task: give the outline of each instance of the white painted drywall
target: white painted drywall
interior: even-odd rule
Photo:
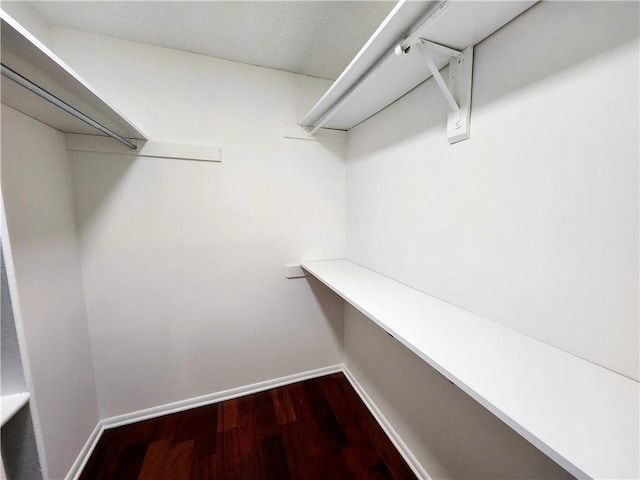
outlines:
[[[5,480],[7,470],[13,480],[41,480],[42,476],[33,420],[28,403],[2,426],[0,442],[1,451],[0,456],[0,479]],[[10,291],[9,276],[13,274],[12,264],[7,266],[5,259],[11,255],[10,251],[5,252],[0,245],[1,267],[0,296],[1,343],[0,348],[0,393],[4,396],[27,392],[27,383],[24,370]],[[5,231],[4,206],[0,204],[2,227],[2,240],[4,241]],[[5,240],[5,249],[8,244]]]
[[[573,477],[470,397],[366,317],[348,304],[345,304],[345,360],[348,367],[432,479],[553,479]]]
[[[11,299],[5,263],[5,254],[0,245],[1,265],[0,302],[0,392],[3,396],[10,395],[27,391],[25,376],[19,345]]]
[[[2,191],[19,300],[20,314],[31,375],[33,400],[37,410],[48,470],[44,475],[48,478],[59,479],[64,477],[99,419],[90,345],[75,227],[74,210],[68,161],[63,135],[49,127],[2,105]]]
[[[294,124],[329,85],[327,81],[64,29],[55,29],[56,52],[153,140],[221,145],[223,163],[214,163],[78,152],[70,153],[84,281],[101,414],[103,418],[342,362],[342,303],[313,280],[285,278],[285,266],[301,259],[344,256],[346,146],[283,138],[283,124]]]
[[[347,258],[374,270],[637,380],[639,376],[638,275],[639,55],[638,40],[639,4],[635,2],[541,2],[476,47],[470,140],[451,146],[446,141],[446,104],[431,79],[383,111],[350,131],[347,182]]]

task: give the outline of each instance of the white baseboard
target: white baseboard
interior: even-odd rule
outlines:
[[[66,480],[75,480],[79,477],[99,440],[104,429],[103,426],[102,421],[99,421],[89,436],[85,444],[81,450],[77,458],[71,467],[66,477]]]
[[[417,477],[422,480],[433,480],[422,466],[396,431],[382,413],[345,364],[342,371],[371,413],[404,459]]]
[[[344,366],[339,364],[274,379],[228,390],[158,406],[100,420],[92,432],[66,476],[66,480],[76,480],[85,466],[104,430],[190,409],[239,397],[322,376],[343,371]]]
[[[344,365],[334,365],[270,380],[188,399],[170,403],[121,415],[108,418],[102,421],[104,428],[108,429],[169,414],[224,401],[235,398],[310,379],[342,371]]]
[[[98,422],[79,454],[66,477],[67,480],[76,480],[82,471],[86,464],[104,430],[121,426],[157,417],[228,400],[235,398],[334,373],[343,372],[346,377],[365,404],[417,477],[423,480],[432,480],[427,473],[351,372],[345,365],[339,364],[308,371],[236,388],[170,403],[104,419]]]

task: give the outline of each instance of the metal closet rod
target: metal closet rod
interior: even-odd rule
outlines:
[[[87,124],[93,127],[128,147],[133,150],[137,150],[138,146],[130,141],[114,132],[86,115],[57,97],[3,64],[1,64],[1,74],[6,77],[17,83],[28,90],[56,106]]]

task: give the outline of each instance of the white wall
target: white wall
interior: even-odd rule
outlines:
[[[71,161],[85,287],[101,417],[106,417],[342,362],[342,303],[311,280],[286,280],[284,265],[301,259],[344,256],[346,145],[283,139],[282,124],[293,124],[329,85],[327,81],[69,30],[54,30],[56,52],[153,140],[219,144],[223,150],[222,164],[72,152]]]
[[[18,332],[11,294],[15,294],[15,277],[7,231],[4,204],[0,201],[0,241],[1,270],[0,297],[1,336],[0,353],[0,393],[4,396],[29,391],[32,379],[26,375],[31,373],[24,369],[20,344],[24,345],[23,329]],[[43,476],[38,451],[38,441],[41,441],[41,436],[36,437],[33,418],[34,409],[29,406],[14,414],[2,428],[0,440],[0,479],[6,479],[8,471],[13,480],[42,480]]]
[[[76,236],[69,164],[62,134],[3,105],[2,113],[2,191],[16,280],[23,333],[29,362],[33,392],[48,468],[48,478],[59,479],[64,477],[99,419],[93,369]]]
[[[639,116],[638,3],[542,2],[476,47],[470,140],[450,146],[446,138],[446,104],[431,79],[383,111],[350,131],[347,176],[347,258],[426,292],[638,380],[638,211]],[[345,321],[345,361],[433,478],[552,478],[563,475],[544,456],[515,437],[500,421],[480,408],[357,312],[347,307]]]
[[[25,376],[19,345],[18,336],[15,323],[15,318],[12,306],[7,273],[7,269],[5,265],[5,253],[0,245],[1,262],[0,305],[0,392],[3,396],[27,391]]]
[[[347,254],[348,258],[454,304],[494,320],[632,378],[639,379],[638,278],[638,195],[639,121],[638,2],[541,2],[475,48],[471,139],[450,147],[445,134],[446,104],[430,80],[376,116],[350,131],[347,191]]]
[[[345,325],[346,363],[351,371],[432,479],[556,479],[573,477],[482,406],[393,338],[362,314],[347,304],[345,308]]]

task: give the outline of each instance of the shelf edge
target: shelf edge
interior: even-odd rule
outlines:
[[[1,419],[0,426],[4,426],[7,422],[29,402],[30,394],[26,392],[14,394],[1,397]]]

